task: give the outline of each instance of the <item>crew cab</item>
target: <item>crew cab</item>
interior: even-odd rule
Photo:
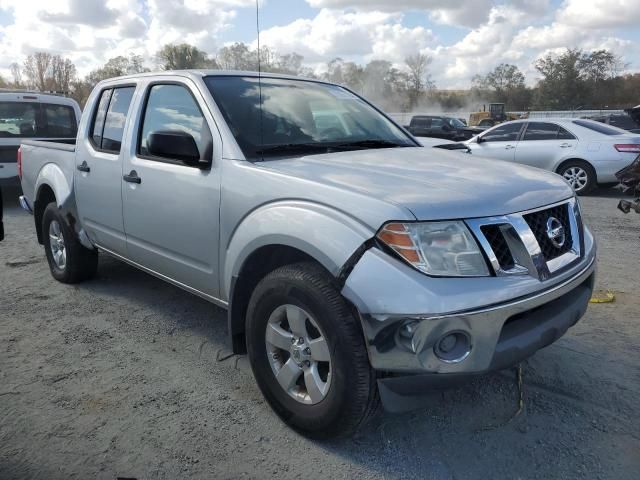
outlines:
[[[26,140],[21,147],[22,206],[34,214],[35,228],[54,278],[64,283],[77,283],[96,275],[98,254],[108,254],[227,309],[232,351],[248,355],[257,384],[274,411],[289,425],[309,436],[326,437],[352,434],[375,412],[380,401],[390,411],[409,409],[431,388],[516,364],[563,335],[584,314],[593,288],[596,254],[594,238],[584,223],[575,193],[560,176],[542,170],[420,146],[413,137],[370,103],[346,88],[321,81],[278,75],[204,70],[135,75],[99,82],[88,100],[74,145]],[[340,129],[327,114],[340,111]]]

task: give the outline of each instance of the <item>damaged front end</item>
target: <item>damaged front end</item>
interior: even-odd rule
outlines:
[[[620,200],[617,208],[624,213],[628,213],[632,210],[640,214],[640,156],[638,156],[634,162],[616,173],[616,177],[620,182],[620,187],[622,191],[636,197],[634,200]]]

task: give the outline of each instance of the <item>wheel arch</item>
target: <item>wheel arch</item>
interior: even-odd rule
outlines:
[[[42,245],[44,242],[42,228],[42,221],[44,212],[48,204],[53,202],[57,203],[57,199],[53,188],[48,183],[42,183],[38,188],[35,199],[33,208],[34,214],[34,219],[38,242]]]
[[[564,159],[559,162],[554,169],[554,172],[559,174],[560,171],[562,167],[571,162],[582,162],[587,164],[593,171],[596,177],[596,183],[597,181],[597,171],[593,164],[589,161],[584,159],[584,158],[575,157],[571,157],[571,158]]]
[[[245,322],[248,305],[253,291],[260,281],[271,272],[282,266],[300,262],[312,262],[326,270],[322,263],[304,251],[289,245],[281,244],[271,244],[261,246],[252,252],[245,260],[238,273],[231,280],[231,285],[229,295],[228,320],[228,330],[232,348],[234,353],[242,354],[246,353]]]

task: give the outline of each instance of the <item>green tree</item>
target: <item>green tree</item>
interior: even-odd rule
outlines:
[[[435,86],[428,71],[428,68],[432,61],[432,58],[424,54],[419,53],[405,58],[405,64],[408,70],[408,87],[407,91],[409,104],[410,109],[414,108],[427,91],[434,88]]]
[[[472,79],[472,90],[476,97],[488,99],[493,102],[505,103],[508,110],[524,110],[529,108],[531,99],[531,91],[525,86],[525,76],[516,65],[502,63],[493,70],[485,75],[475,75]]]
[[[184,43],[179,45],[167,44],[161,50],[157,52],[156,56],[159,67],[164,70],[175,70],[205,68],[218,68],[216,61],[208,57],[207,53],[192,45]]]
[[[258,69],[257,52],[253,51],[245,43],[237,42],[236,43],[226,46],[220,49],[217,56],[217,62],[222,69],[229,70],[251,71],[255,71]],[[263,55],[268,55],[268,49],[263,50]]]
[[[534,65],[536,69],[542,76],[537,86],[535,103],[537,108],[557,110],[575,109],[584,105],[585,98],[580,65],[584,53],[579,49],[567,49],[564,53],[557,55],[548,54],[544,57],[537,60]]]

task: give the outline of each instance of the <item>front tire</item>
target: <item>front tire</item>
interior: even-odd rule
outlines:
[[[53,202],[47,205],[43,214],[42,227],[45,251],[52,276],[57,280],[63,283],[74,284],[92,278],[97,273],[98,259],[98,252],[82,246],[55,203]]]
[[[557,173],[567,180],[577,195],[585,195],[593,191],[597,185],[597,176],[595,171],[589,163],[581,160],[572,160],[565,163],[559,168]]]
[[[374,414],[379,404],[375,375],[370,366],[360,325],[334,284],[334,279],[317,264],[306,262],[282,267],[268,274],[256,287],[249,303],[246,322],[247,344],[250,363],[259,388],[275,412],[290,426],[308,436],[315,438],[350,436]]]

